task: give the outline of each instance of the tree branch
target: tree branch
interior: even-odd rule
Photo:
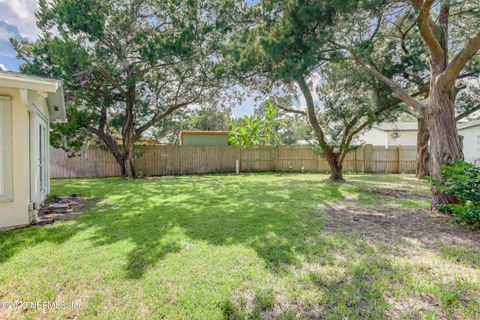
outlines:
[[[480,49],[480,31],[471,39],[470,39],[463,49],[462,49],[450,63],[444,73],[444,79],[450,84],[456,81],[460,73],[468,62]]]
[[[155,124],[162,120],[179,109],[193,103],[192,101],[188,101],[170,107],[164,112],[155,114],[152,118],[141,126],[135,129],[135,139],[139,139],[141,136],[141,134],[147,130]]]
[[[340,156],[340,163],[342,163],[344,159],[347,155],[349,151],[348,147],[351,143],[354,137],[371,123],[371,120],[368,119],[355,129],[348,134],[343,145],[339,146],[342,150],[342,152]],[[376,118],[384,112],[399,105],[399,104],[403,101],[399,100],[398,101],[383,105],[377,109],[374,113],[374,117]],[[354,126],[353,119],[350,123],[352,127]],[[359,120],[354,118],[355,122]]]
[[[381,73],[375,68],[369,64],[359,59],[356,59],[357,63],[364,67],[368,71],[377,79],[385,84],[392,89],[393,92],[396,93],[401,100],[418,111],[422,111],[421,110],[426,107],[421,102],[414,98],[404,89],[394,81]]]
[[[445,59],[445,64],[449,63],[448,62],[448,39],[449,23],[450,9],[451,5],[450,0],[442,0],[441,3],[440,13],[439,15],[438,22],[439,24],[442,29],[439,42],[441,47],[442,47],[444,59]]]
[[[277,97],[273,96],[270,97],[270,98],[278,108],[282,110],[290,113],[294,113],[304,115],[306,116],[308,114],[305,111],[293,108],[290,108],[283,105],[278,101]]]
[[[124,97],[127,97],[128,95],[124,88],[118,82],[101,66],[98,63],[94,62],[91,64],[96,68],[97,68],[104,78],[110,82]]]
[[[439,63],[445,60],[445,54],[443,50],[441,45],[437,39],[434,32],[435,24],[431,18],[430,13],[431,8],[435,0],[426,0],[422,1],[416,0],[412,0],[413,4],[416,9],[419,10],[418,17],[418,24],[421,35],[425,42],[429,48],[431,54],[432,60]]]
[[[327,143],[325,139],[324,133],[318,121],[315,111],[314,107],[313,98],[309,87],[302,75],[296,81],[300,88],[303,94],[306,101],[307,110],[307,114],[310,122],[315,133],[317,139],[324,153],[332,155],[332,151],[330,147]]]
[[[477,105],[477,106],[470,109],[460,114],[455,117],[455,121],[458,121],[462,119],[467,117],[477,111],[480,110],[480,105]]]

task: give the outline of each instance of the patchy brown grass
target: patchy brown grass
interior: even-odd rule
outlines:
[[[352,201],[343,201],[341,202],[327,205],[323,212],[327,219],[326,225],[326,229],[330,231],[344,233],[356,233],[366,240],[374,243],[377,242],[394,243],[401,239],[422,243],[423,245],[430,246],[439,241],[447,245],[462,245],[466,243],[480,243],[480,234],[467,226],[452,223],[452,217],[446,214],[442,214],[431,211],[427,209],[411,210],[407,210],[397,207],[389,206],[387,201],[383,203],[379,203],[377,208],[363,207],[356,202]]]

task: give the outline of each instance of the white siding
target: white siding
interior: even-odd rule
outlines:
[[[362,143],[380,146],[416,146],[417,131],[384,131],[376,128],[372,128],[361,135],[359,139]],[[459,129],[459,134],[464,137],[463,140],[463,149],[465,160],[474,163],[480,164],[480,125],[478,125],[463,129]]]
[[[414,146],[416,145],[417,137],[417,131],[390,131],[386,132],[388,135],[388,146]]]
[[[380,130],[376,128],[370,128],[372,129],[368,130],[361,135],[358,139],[359,143],[369,144],[379,146],[386,146],[388,141],[387,133],[384,131]]]
[[[474,163],[480,164],[480,126],[475,126],[464,129],[459,130],[459,134],[463,137],[463,149],[465,160]]]

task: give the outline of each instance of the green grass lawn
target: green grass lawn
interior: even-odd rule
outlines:
[[[326,175],[288,174],[246,174],[238,175],[215,175],[166,177],[148,180],[126,181],[118,178],[98,179],[56,180],[52,181],[52,195],[79,194],[96,202],[96,206],[79,219],[45,227],[39,227],[0,233],[0,302],[17,301],[47,301],[79,304],[80,308],[65,307],[57,310],[0,308],[0,318],[74,318],[133,319],[137,318],[196,319],[243,319],[247,318],[286,319],[324,318],[329,319],[399,318],[426,319],[448,318],[473,319],[480,317],[480,253],[478,233],[460,225],[453,225],[451,217],[429,213],[428,185],[408,175],[347,175],[348,184],[329,183]]]

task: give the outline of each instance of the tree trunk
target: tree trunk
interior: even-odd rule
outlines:
[[[133,164],[131,157],[133,153],[134,133],[134,113],[133,113],[135,101],[135,86],[133,86],[128,88],[126,103],[125,121],[122,130],[123,154],[123,160],[125,171],[124,176],[128,179],[135,178],[135,172]]]
[[[113,137],[109,134],[105,132],[100,131],[95,133],[102,139],[102,140],[113,155],[119,166],[120,167],[122,176],[125,176],[125,168],[123,158],[123,154],[119,146]]]
[[[416,176],[419,178],[424,178],[429,175],[429,167],[428,167],[430,155],[429,148],[429,142],[430,136],[427,123],[426,116],[424,113],[417,118],[418,127],[417,136],[417,163]]]
[[[343,164],[339,161],[340,157],[338,155],[334,154],[325,154],[325,157],[329,165],[331,173],[330,172],[330,177],[329,179],[334,182],[341,182],[345,181],[343,177],[343,173],[342,168],[343,170]]]
[[[428,128],[430,132],[430,151],[431,155],[430,162],[430,168],[432,176],[439,180],[443,180],[441,173],[441,166],[456,160],[463,159],[462,143],[457,130],[454,112],[454,104],[455,100],[454,87],[446,85],[441,81],[441,77],[432,77],[431,84],[430,95],[427,111],[427,118]],[[445,193],[432,186],[432,191],[433,195],[432,202],[432,209],[440,204],[455,203],[455,198],[450,197]]]
[[[123,157],[123,165],[124,171],[123,175],[128,179],[132,179],[136,177],[136,176],[131,156],[132,156],[133,152],[133,143],[129,142],[131,141],[124,140]]]
[[[331,172],[330,180],[338,182],[344,181],[342,170],[342,157],[338,154],[334,152],[332,147],[328,145],[326,140],[322,129],[316,115],[315,108],[312,95],[310,89],[308,85],[303,77],[299,77],[297,80],[297,84],[298,84],[304,96],[306,102],[307,112],[308,118],[324,156],[328,163],[330,168]]]

